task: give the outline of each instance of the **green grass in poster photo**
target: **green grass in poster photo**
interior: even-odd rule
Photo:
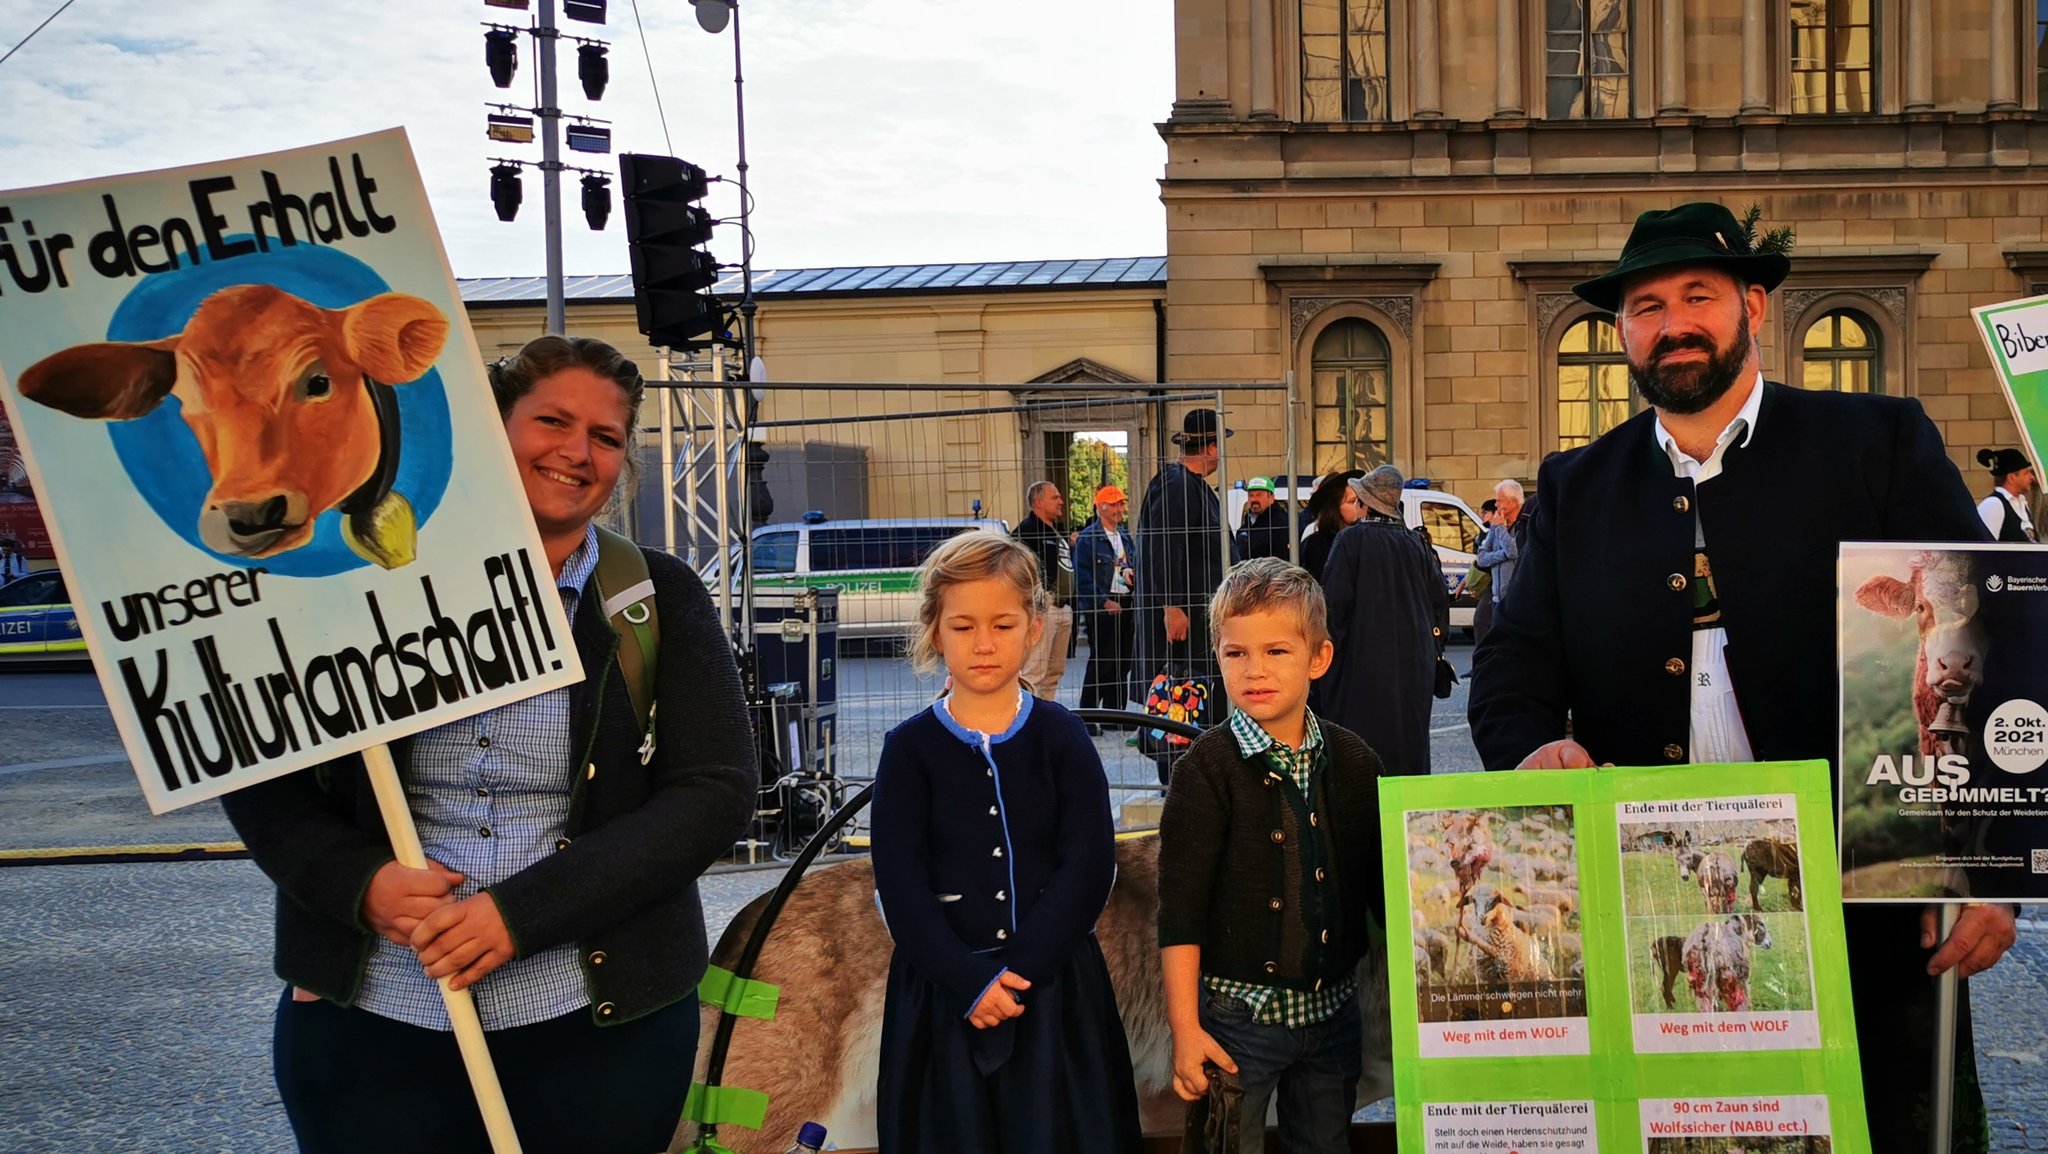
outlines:
[[[1629,916],[1742,912],[1796,912],[1801,905],[1793,900],[1791,884],[1778,872],[1797,868],[1799,857],[1790,822],[1702,822],[1684,829],[1690,840],[1686,850],[1625,849],[1621,855],[1625,913]],[[1701,853],[1701,867],[1718,854],[1717,868],[1732,871],[1734,902],[1732,909],[1718,909],[1708,901],[1697,866],[1682,877],[1681,853]],[[1762,873],[1751,867],[1762,865]]]
[[[1639,1014],[1702,1013],[1689,985],[1680,954],[1684,942],[1699,926],[1724,922],[1729,915],[1670,915],[1624,919],[1632,1012]],[[1760,914],[1770,940],[1768,948],[1747,941],[1749,963],[1748,1004],[1744,1011],[1757,1013],[1813,1010],[1814,997],[1804,914]],[[1664,995],[1667,970],[1672,1003],[1667,1005]],[[1706,1012],[1720,1012],[1717,1006]]]

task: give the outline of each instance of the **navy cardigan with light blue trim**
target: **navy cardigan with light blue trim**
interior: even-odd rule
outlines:
[[[1011,729],[981,745],[980,736],[958,726],[940,705],[928,708],[889,732],[880,757],[872,809],[873,861],[878,897],[896,948],[951,995],[964,1015],[1005,968],[1035,983],[1051,979],[1092,930],[1107,901],[1115,874],[1114,832],[1105,772],[1082,723],[1064,708],[1027,696]]]

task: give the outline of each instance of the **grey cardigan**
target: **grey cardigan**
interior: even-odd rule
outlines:
[[[696,879],[731,848],[752,815],[758,770],[739,676],[711,600],[695,574],[674,558],[644,549],[655,585],[661,638],[657,677],[657,748],[650,764],[640,764],[640,737],[616,654],[618,640],[597,601],[596,582],[587,585],[571,631],[584,669],[602,673],[571,687],[573,778],[569,818],[555,852],[491,888],[520,958],[570,941],[576,944],[597,1025],[618,1025],[687,997],[703,977],[708,951]],[[346,1006],[357,999],[374,936],[360,919],[361,902],[374,873],[393,857],[359,754],[228,794],[222,804],[255,861],[277,885],[275,972],[286,981]],[[402,778],[409,768],[409,741],[391,744]]]

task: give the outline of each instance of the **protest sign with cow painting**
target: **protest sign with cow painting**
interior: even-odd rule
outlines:
[[[0,391],[107,697],[151,809],[160,813],[580,680],[580,668],[406,139],[397,129],[332,144],[176,170],[0,194]]]
[[[2039,658],[2048,642],[2048,551],[2032,545],[1843,543],[1840,563],[1841,767],[1841,867],[1845,901],[1932,901],[2039,900],[2048,896],[2048,706],[2048,669]]]

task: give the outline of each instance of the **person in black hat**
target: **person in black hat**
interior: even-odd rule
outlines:
[[[1208,479],[1218,469],[1218,439],[1234,432],[1221,426],[1215,409],[1197,408],[1184,414],[1182,430],[1170,438],[1180,449],[1180,459],[1165,466],[1149,483],[1139,507],[1136,529],[1139,539],[1139,678],[1145,684],[1162,671],[1201,677],[1212,681],[1211,699],[1220,712],[1221,697],[1206,608],[1226,569],[1225,542],[1231,547],[1230,562],[1238,559],[1235,539],[1224,533],[1219,500]],[[1216,717],[1204,717],[1200,724],[1212,724]]]
[[[1574,287],[1581,299],[1614,313],[1633,383],[1649,407],[1598,439],[1542,464],[1527,548],[1491,630],[1475,650],[1468,711],[1476,747],[1490,770],[1836,758],[1839,735],[1835,565],[1840,541],[1984,541],[1988,535],[1934,425],[1915,399],[1799,390],[1763,380],[1757,344],[1773,290],[1791,267],[1782,247],[1755,243],[1752,227],[1718,204],[1696,203],[1640,215],[1613,271]],[[1934,907],[1859,905],[1845,911],[1856,1020],[1873,1141],[1878,1152],[1924,1149],[1936,988],[1929,976],[1955,966],[1964,977],[1993,965],[2014,941],[2014,910],[1992,905],[1968,907],[1938,949]],[[1957,1149],[1984,1149],[1985,1133],[1965,996],[1958,1011]]]
[[[1338,534],[1345,528],[1365,517],[1365,506],[1348,482],[1366,475],[1364,469],[1353,469],[1332,472],[1319,481],[1304,508],[1313,524],[1300,544],[1299,561],[1302,567],[1319,580]]]
[[[2037,481],[2035,469],[2021,453],[2011,447],[1996,450],[1984,449],[1977,452],[1977,461],[1988,468],[1994,482],[1993,491],[1978,504],[1978,512],[1986,527],[2001,543],[2029,543],[2037,541],[2037,531],[2027,508],[2027,495],[2035,489]]]

